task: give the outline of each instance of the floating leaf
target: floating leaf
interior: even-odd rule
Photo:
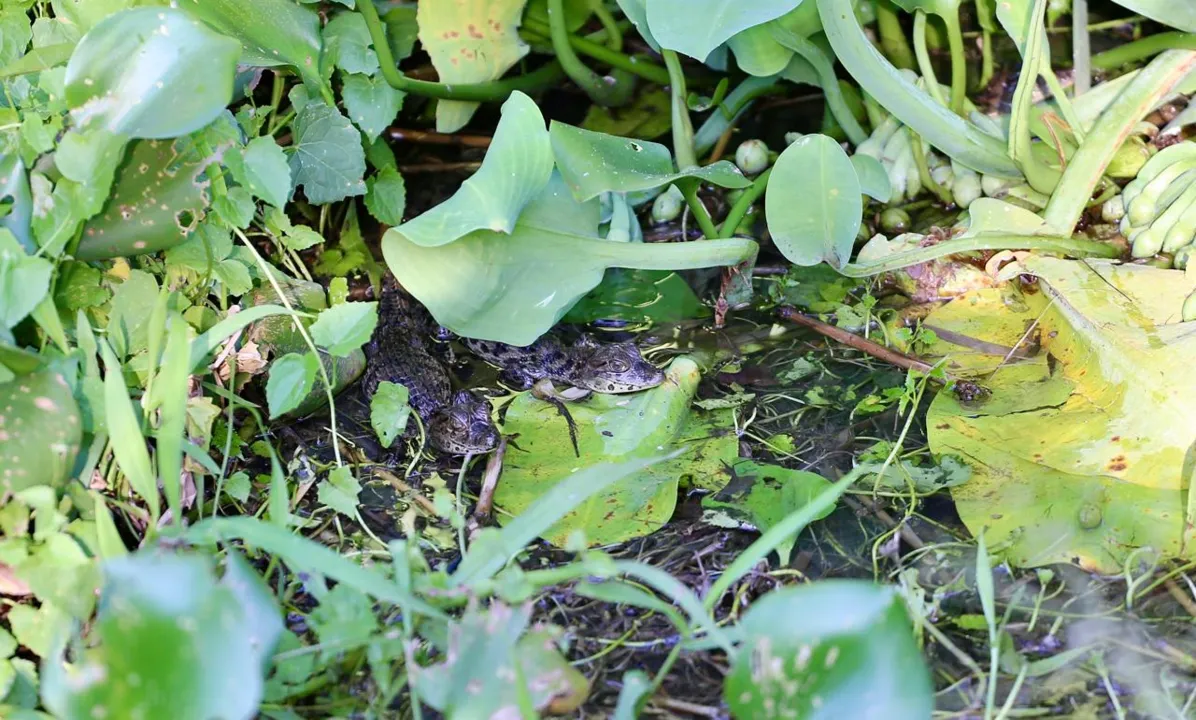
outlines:
[[[765,205],[769,231],[777,247],[788,260],[798,265],[815,265],[824,261],[839,269],[847,263],[862,219],[861,187],[853,165],[838,143],[825,135],[805,135],[786,148],[778,158],[769,177]]]
[[[187,720],[210,718],[248,718],[258,711],[267,662],[283,629],[279,610],[259,577],[235,554],[223,578],[217,581],[210,560],[204,557],[163,554],[159,551],[106,561],[102,601],[85,650],[75,661],[69,675],[61,644],[42,666],[42,697],[46,706],[59,718],[85,718],[109,712],[111,717],[169,717]]]
[[[38,485],[48,485],[57,489],[71,474],[82,437],[79,408],[68,385],[62,376],[50,370],[44,370],[28,375],[20,375],[5,383],[0,383],[0,459],[0,491],[6,494]]]
[[[745,638],[725,683],[724,697],[736,718],[794,717],[806,720],[835,720],[839,718],[930,718],[934,709],[933,687],[902,600],[891,588],[857,580],[827,579],[816,583],[774,590],[755,600],[737,626]]]
[[[443,84],[477,83],[496,80],[529,52],[529,46],[520,39],[517,31],[526,0],[458,0],[454,2],[424,2],[417,6],[419,38]],[[467,123],[479,104],[475,102],[441,100],[436,105],[437,131],[444,133],[456,132]]]
[[[984,342],[964,349],[941,338],[928,352],[948,357],[947,369],[958,376],[977,376],[992,396],[964,404],[951,393],[940,393],[930,407],[927,426],[931,451],[961,456],[973,469],[972,479],[951,489],[961,518],[973,533],[980,533],[1010,561],[1024,567],[1071,561],[1098,572],[1118,572],[1133,548],[1149,546],[1165,557],[1192,557],[1192,523],[1186,520],[1189,459],[1196,432],[1196,415],[1189,399],[1195,381],[1184,369],[1196,338],[1178,312],[1194,281],[1178,271],[1092,260],[1083,263],[1033,256],[1016,269],[1038,276],[1040,292],[1009,295],[1010,289],[977,290],[946,304],[924,320],[937,331],[955,331]],[[1019,342],[1027,357],[1012,356]],[[1026,347],[1036,341],[1042,350],[1031,353]]]
[[[370,404],[370,418],[371,426],[384,448],[389,448],[395,439],[404,432],[407,426],[411,411],[408,387],[383,380],[379,384]]]
[[[293,123],[295,142],[290,162],[295,184],[303,187],[308,201],[314,204],[326,204],[365,193],[365,156],[359,133],[349,121],[334,108],[318,103],[309,103],[299,111]]]
[[[215,119],[231,100],[240,46],[235,40],[215,32],[179,10],[163,7],[134,8],[110,16],[86,34],[73,53],[66,72],[66,100],[82,126],[95,123],[112,132],[136,138],[170,138],[196,131]]]
[[[577,199],[584,202],[605,192],[636,192],[668,185],[681,178],[692,177],[727,188],[745,188],[751,183],[733,163],[723,160],[707,166],[675,171],[671,154],[665,146],[652,142],[629,139],[586,130],[554,121],[550,129],[551,142],[558,169]]]
[[[639,457],[654,457],[674,447],[689,447],[689,451],[674,460],[657,464],[627,477],[578,506],[542,536],[548,541],[562,547],[576,530],[584,531],[588,543],[595,545],[618,542],[651,533],[667,523],[674,510],[678,484],[683,475],[705,475],[704,463],[709,461],[715,467],[734,458],[735,443],[719,444],[716,431],[697,432],[686,427],[690,417],[689,406],[701,378],[696,364],[688,358],[674,359],[661,386],[633,396],[596,395],[583,403],[569,404],[569,411],[576,424],[580,457],[575,456],[567,425],[555,407],[524,393],[511,402],[505,417],[504,432],[519,434],[518,447],[507,448],[503,479],[495,494],[495,503],[516,517],[575,468]],[[689,442],[689,438],[706,437],[706,442]]]
[[[311,352],[305,353],[289,353],[274,360],[270,366],[269,377],[266,388],[267,401],[271,418],[277,418],[295,409],[311,390],[318,371],[318,361]]]
[[[774,19],[794,9],[802,0],[756,0],[750,3],[739,0],[649,0],[647,4],[646,18],[653,37],[662,47],[674,50],[704,62],[715,49],[739,32]]]

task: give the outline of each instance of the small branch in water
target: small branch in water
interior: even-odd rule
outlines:
[[[417,164],[400,166],[400,172],[405,174],[448,172],[474,172],[481,168],[481,162],[455,162],[453,163],[435,163]]]

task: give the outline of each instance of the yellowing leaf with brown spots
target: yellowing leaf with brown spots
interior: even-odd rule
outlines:
[[[438,73],[440,82],[450,84],[486,82],[497,79],[528,53],[529,47],[519,38],[517,30],[527,0],[425,0],[418,4],[417,15],[419,38]],[[437,105],[437,131],[448,133],[454,132],[466,125],[479,103],[440,100]]]
[[[968,403],[947,392],[939,393],[928,412],[929,443],[934,454],[958,454],[973,467],[972,480],[951,489],[961,518],[974,534],[983,530],[991,546],[1003,548],[1007,560],[1024,567],[1071,561],[1101,572],[1118,572],[1130,551],[1147,546],[1168,557],[1196,557],[1191,515],[1196,509],[1186,495],[1196,449],[1196,380],[1190,361],[1196,354],[1196,323],[1180,323],[1180,307],[1194,283],[1184,272],[1101,261],[1082,262],[1032,256],[1022,266],[1038,278],[1037,293],[996,287],[971,292],[932,312],[924,322],[939,335],[934,355],[947,357],[947,371],[976,379],[992,393],[985,399]]]

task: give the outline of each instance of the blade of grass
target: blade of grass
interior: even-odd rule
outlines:
[[[195,338],[191,346],[189,372],[196,372],[208,356],[219,348],[222,343],[238,331],[243,329],[253,322],[272,316],[294,314],[303,317],[310,317],[310,315],[291,311],[282,306],[270,304],[252,307],[221,320],[204,333]]]
[[[152,534],[160,516],[160,502],[157,485],[144,435],[126,388],[121,366],[107,342],[101,340],[100,347],[105,369],[104,385],[105,415],[111,443],[117,464],[132,488],[148,505],[152,521],[148,531]]]
[[[183,447],[186,430],[186,422],[189,345],[186,323],[178,312],[171,312],[166,319],[166,348],[155,387],[157,399],[150,405],[160,408],[161,422],[156,435],[156,456],[159,474],[174,523],[182,523],[181,478],[183,464]]]
[[[985,707],[985,719],[992,718],[995,707],[1000,653],[998,632],[995,609],[995,593],[990,560],[983,531],[977,538],[977,553],[975,569],[977,590],[988,630],[990,657],[990,676],[988,680]]]

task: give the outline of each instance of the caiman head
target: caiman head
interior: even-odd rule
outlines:
[[[662,383],[665,377],[664,372],[643,358],[638,349],[633,343],[626,342],[596,347],[589,355],[573,384],[578,387],[605,394],[616,394],[633,392],[654,387]]]
[[[430,444],[442,452],[461,455],[483,453],[495,448],[499,441],[499,433],[491,417],[491,406],[487,401],[467,391],[461,391],[455,396],[452,403],[433,414],[428,423],[427,433]]]

